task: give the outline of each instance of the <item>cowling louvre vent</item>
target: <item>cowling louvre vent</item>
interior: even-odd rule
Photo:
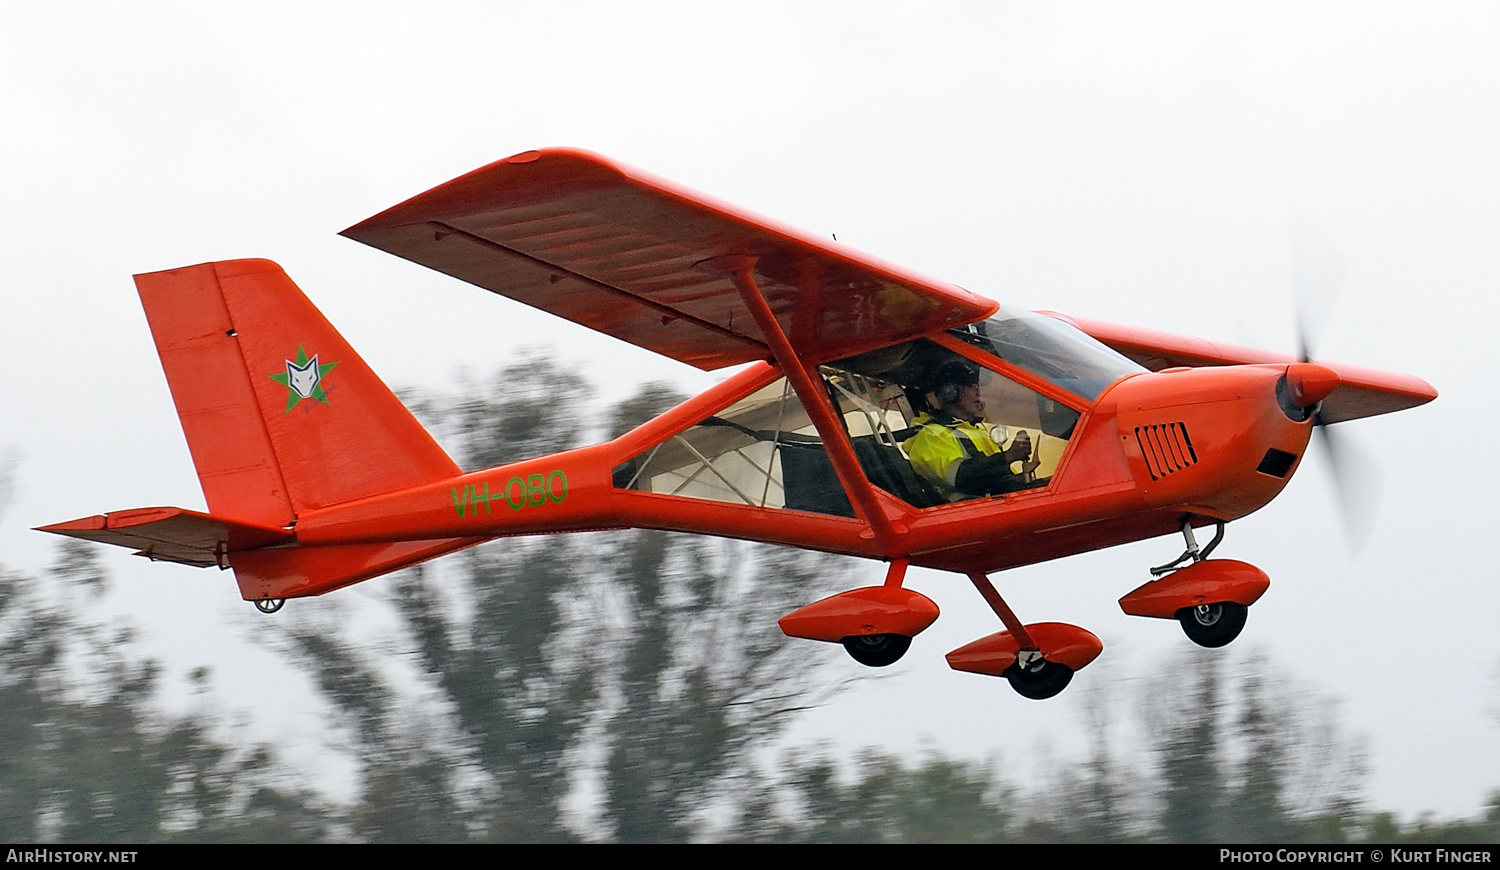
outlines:
[[[1179,422],[1136,427],[1134,431],[1149,472],[1153,481],[1162,479],[1171,474],[1196,464],[1197,458],[1184,424]]]

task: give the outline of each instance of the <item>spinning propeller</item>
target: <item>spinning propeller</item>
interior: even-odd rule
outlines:
[[[1304,212],[1293,213],[1291,232],[1291,250],[1294,294],[1297,312],[1298,358],[1305,363],[1313,360],[1315,340],[1320,336],[1347,277],[1347,266],[1335,245]],[[1342,434],[1319,415],[1314,417],[1314,440],[1321,441],[1330,466],[1346,538],[1352,551],[1357,554],[1363,549],[1373,531],[1382,489],[1380,467],[1346,434]]]

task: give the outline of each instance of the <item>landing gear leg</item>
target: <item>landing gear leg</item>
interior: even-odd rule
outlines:
[[[1208,545],[1200,551],[1193,532],[1191,516],[1183,518],[1181,529],[1185,542],[1186,548],[1183,554],[1171,562],[1164,565],[1151,568],[1150,572],[1153,577],[1160,577],[1174,571],[1185,562],[1195,563],[1205,560],[1222,541],[1225,535],[1226,523],[1222,521],[1216,521],[1216,534]]]
[[[1059,694],[1071,681],[1074,671],[1065,665],[1047,660],[1036,642],[985,575],[981,573],[971,573],[969,578],[1021,647],[1014,662],[1003,673],[1014,690],[1024,697],[1035,700],[1044,700]]]
[[[971,581],[1005,626],[1021,645],[1023,651],[1028,650],[1039,653],[1039,649],[1024,626],[1005,602],[986,575],[981,573],[970,573]]]

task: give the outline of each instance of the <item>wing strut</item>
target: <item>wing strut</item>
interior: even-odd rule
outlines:
[[[757,260],[751,256],[729,255],[703,263],[699,267],[726,270],[777,361],[786,374],[819,434],[838,478],[856,511],[869,527],[876,543],[888,553],[894,552],[896,540],[906,530],[892,524],[884,512],[824,391],[820,389],[785,335],[751,274]]]

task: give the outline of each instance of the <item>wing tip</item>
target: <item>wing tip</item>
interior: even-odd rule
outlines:
[[[91,532],[104,530],[107,526],[107,515],[100,514],[82,518],[35,527],[31,527],[33,531],[44,532],[69,536],[76,532]]]
[[[590,172],[596,172],[608,178],[625,178],[635,174],[623,165],[592,151],[573,147],[548,147],[520,152],[500,159],[436,185],[339,232],[341,236],[365,243],[368,236],[380,230],[438,219],[450,212],[460,213],[478,197],[493,197],[498,186],[504,186],[514,175],[517,183],[532,183],[539,170],[562,177],[570,184],[590,182]]]

